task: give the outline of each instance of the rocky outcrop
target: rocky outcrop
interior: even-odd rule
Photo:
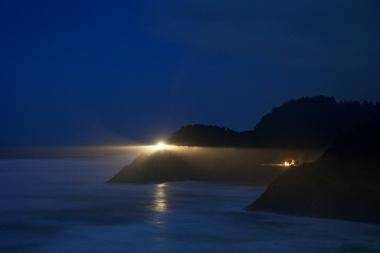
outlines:
[[[295,215],[301,215],[352,220],[365,222],[380,223],[380,155],[379,151],[380,135],[380,121],[373,121],[359,128],[355,131],[338,138],[330,148],[315,162],[296,168],[291,169],[278,177],[259,198],[249,208],[253,210],[277,212]]]
[[[313,150],[308,151],[304,150],[277,150],[255,149],[217,148],[179,148],[175,150],[160,151],[138,157],[134,162],[124,168],[110,180],[110,183],[142,183],[190,180],[195,181],[218,182],[244,184],[266,185],[282,172],[285,168],[269,165],[274,161],[282,161],[291,158],[299,160],[314,160],[320,153]]]

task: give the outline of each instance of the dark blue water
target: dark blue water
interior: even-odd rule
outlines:
[[[110,158],[86,160],[74,159],[50,160],[22,160],[0,161],[0,252],[181,252],[240,252],[380,252],[380,226],[349,222],[308,218],[301,218],[263,213],[254,213],[243,210],[264,190],[262,188],[206,184],[190,182],[155,185],[108,185],[103,183],[128,162],[128,158]]]

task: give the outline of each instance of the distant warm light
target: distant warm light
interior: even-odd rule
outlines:
[[[298,167],[300,165],[299,161],[295,160],[286,160],[286,161],[279,163],[265,163],[261,164],[261,166],[278,167],[282,167],[286,168],[293,167]]]
[[[297,164],[295,160],[290,160],[288,161],[284,161],[283,166],[286,167],[296,166]]]
[[[158,150],[164,150],[168,148],[168,146],[165,142],[161,141],[159,142],[155,145],[155,149]]]

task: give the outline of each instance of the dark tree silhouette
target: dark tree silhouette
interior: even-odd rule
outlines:
[[[339,135],[345,133],[366,122],[373,119],[380,118],[380,105],[367,102],[362,103],[346,101],[338,102],[333,97],[318,96],[316,97],[307,97],[289,101],[278,107],[273,109],[269,114],[265,115],[253,130],[242,132],[238,132],[228,129],[216,126],[196,125],[191,125],[183,127],[177,131],[169,138],[169,142],[180,145],[201,146],[234,146],[273,147],[290,147],[325,148]]]
[[[251,132],[237,132],[227,128],[215,126],[211,126],[199,124],[195,124],[182,127],[172,135],[169,139],[169,143],[174,143],[179,145],[200,146],[250,146],[253,142],[251,135],[250,137]]]

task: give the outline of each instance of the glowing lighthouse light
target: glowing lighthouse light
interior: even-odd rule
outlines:
[[[161,141],[159,142],[154,146],[155,150],[164,150],[168,148],[168,146],[165,142]]]

